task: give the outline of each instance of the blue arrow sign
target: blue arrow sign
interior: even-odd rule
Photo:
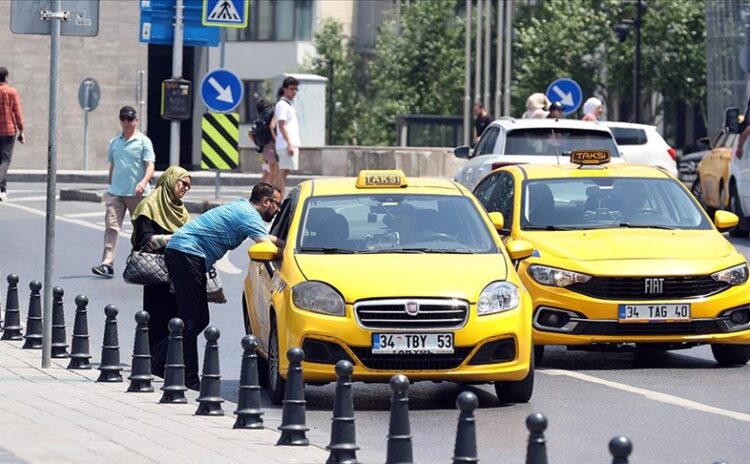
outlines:
[[[243,98],[243,86],[241,81],[237,75],[226,69],[219,68],[207,73],[202,80],[200,89],[201,97],[205,105],[211,110],[216,112],[225,113],[229,112],[236,108]]]
[[[243,28],[247,27],[249,16],[249,0],[203,0],[202,24],[206,26],[231,27]]]
[[[578,109],[582,102],[582,92],[580,87],[574,80],[567,78],[560,78],[551,83],[546,90],[546,97],[552,102],[559,102],[563,105],[563,109],[565,116],[573,113]]]

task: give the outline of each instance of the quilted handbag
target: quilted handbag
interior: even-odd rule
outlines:
[[[169,275],[163,254],[151,253],[133,250],[127,259],[125,268],[123,272],[123,278],[127,283],[141,285],[153,285],[170,283]]]

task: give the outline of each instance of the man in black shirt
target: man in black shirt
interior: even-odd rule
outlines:
[[[489,114],[481,101],[477,101],[474,106],[475,121],[475,125],[476,133],[474,144],[479,140],[479,138],[487,126],[491,123],[493,119],[491,115]]]

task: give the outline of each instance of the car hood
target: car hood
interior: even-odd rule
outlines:
[[[416,297],[434,297],[457,298],[475,302],[485,286],[494,281],[507,280],[508,272],[503,255],[499,253],[483,254],[359,254],[337,255],[303,254],[296,255],[297,264],[307,280],[327,282],[342,293],[346,302],[350,303],[367,298]]]

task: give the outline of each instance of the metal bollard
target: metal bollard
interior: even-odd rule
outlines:
[[[32,281],[29,285],[31,291],[30,295],[28,312],[27,316],[26,333],[24,336],[25,342],[22,349],[42,349],[42,320],[41,297],[40,291],[42,287],[42,283],[38,281]]]
[[[170,332],[168,345],[168,349],[165,367],[164,383],[161,389],[163,393],[159,403],[181,404],[188,402],[184,394],[187,389],[185,385],[185,370],[182,341],[182,331],[184,328],[184,324],[182,320],[178,318],[173,318],[168,322]]]
[[[305,410],[306,402],[304,396],[304,381],[301,363],[304,358],[304,353],[302,349],[294,346],[287,351],[287,357],[289,361],[288,372],[285,388],[285,392],[283,401],[282,422],[278,429],[281,430],[281,436],[276,445],[284,445],[305,446],[309,445],[309,441],[306,436],[307,428],[305,422]]]
[[[128,378],[131,383],[126,392],[154,392],[151,382],[154,378],[151,372],[151,359],[148,335],[148,324],[150,317],[148,312],[142,310],[135,313],[136,328],[132,358],[131,374]]]
[[[252,335],[246,335],[242,340],[243,353],[240,377],[239,395],[237,409],[234,413],[237,417],[233,428],[262,429],[263,425],[262,416],[260,390],[256,350],[259,343],[256,337]]]
[[[546,440],[544,434],[548,424],[545,416],[540,413],[534,413],[527,416],[526,423],[527,430],[530,432],[528,440],[527,449],[526,464],[548,464],[546,449]]]
[[[410,432],[409,415],[409,400],[407,394],[409,386],[409,380],[405,375],[397,374],[390,379],[390,386],[393,393],[391,404],[389,430],[387,444],[387,451],[386,464],[409,464],[413,463],[412,439]]]
[[[326,448],[331,451],[325,464],[357,464],[356,451],[360,448],[356,443],[356,436],[351,376],[354,368],[349,360],[339,360],[336,365],[335,369],[337,377],[333,415],[332,419],[330,444]]]
[[[474,393],[466,391],[459,394],[456,401],[456,405],[460,412],[458,422],[454,452],[453,463],[479,463],[477,450],[476,431],[476,421],[474,413],[478,406],[478,398]]]
[[[613,458],[612,464],[628,464],[629,462],[628,458],[632,451],[632,443],[626,436],[616,436],[609,443],[609,451]]]
[[[220,404],[224,402],[221,393],[221,381],[219,359],[219,349],[218,340],[220,336],[220,332],[218,328],[211,326],[204,330],[204,335],[207,340],[204,355],[204,360],[198,400],[199,406],[194,415],[202,415],[223,416],[224,412]]]
[[[121,374],[122,368],[120,361],[117,320],[118,309],[112,305],[105,306],[105,313],[106,317],[102,349],[101,362],[99,368],[100,374],[96,382],[123,382]]]
[[[64,305],[63,300],[64,292],[62,288],[58,287],[54,287],[52,291],[53,295],[52,314],[52,327],[51,358],[69,358],[67,351],[68,345],[66,341],[66,328],[64,312]]]
[[[19,277],[13,273],[7,276],[8,287],[6,300],[5,317],[3,328],[2,340],[19,340],[23,339],[18,298],[18,287]]]
[[[90,360],[91,356],[89,353],[89,339],[87,317],[87,310],[88,298],[82,294],[75,297],[76,311],[71,346],[70,362],[67,369],[91,369]]]

